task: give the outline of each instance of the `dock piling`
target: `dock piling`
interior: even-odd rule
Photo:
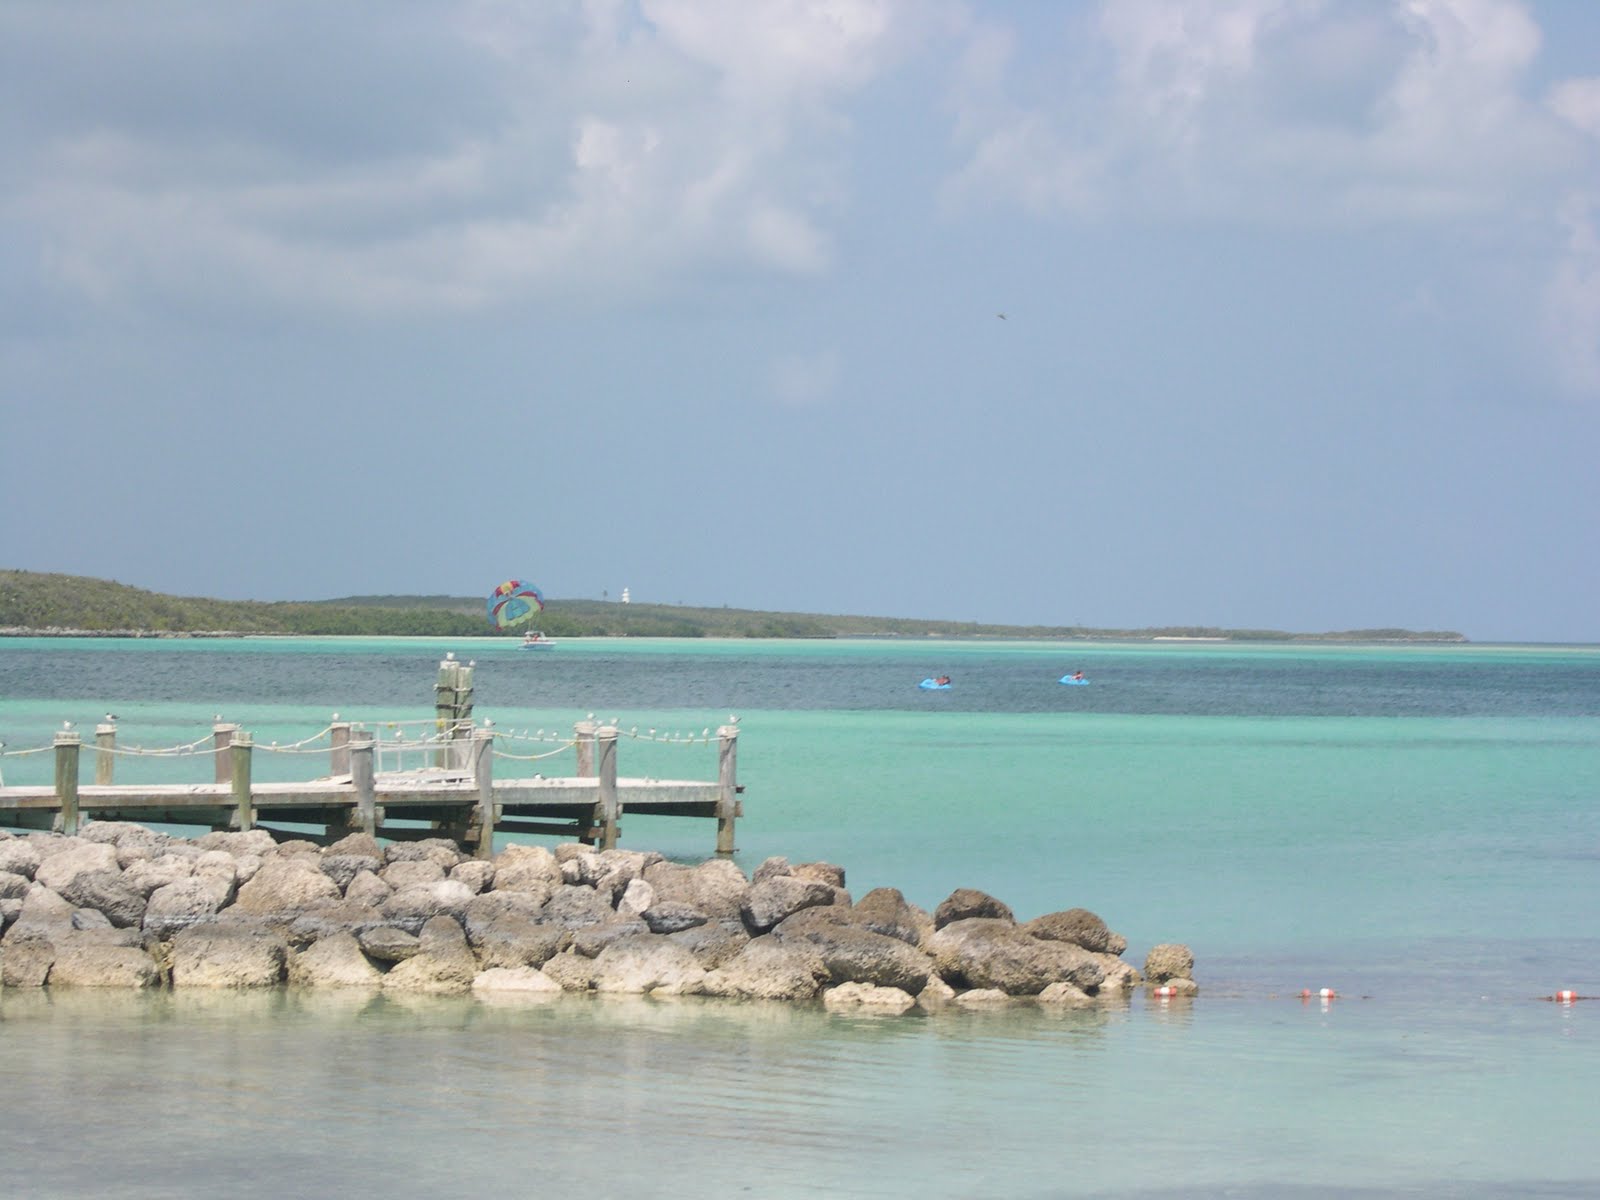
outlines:
[[[254,829],[254,810],[252,804],[252,772],[253,738],[249,733],[237,730],[232,734],[228,751],[231,769],[231,796],[235,811],[233,827],[242,832]]]
[[[740,813],[737,779],[737,742],[739,731],[737,725],[725,725],[718,728],[719,755],[716,854],[731,855],[735,852],[735,819]]]
[[[621,809],[617,790],[617,728],[609,725],[599,728],[595,734],[598,754],[598,798],[594,822],[600,827],[599,849],[615,849],[619,837]]]
[[[95,732],[96,738],[95,785],[109,785],[113,782],[114,768],[114,753],[116,736],[116,724],[109,722],[98,724]]]
[[[375,736],[371,730],[351,731],[348,752],[351,781],[355,793],[354,822],[360,832],[376,838],[379,821],[376,804],[374,757]]]
[[[66,836],[75,836],[79,830],[79,768],[81,736],[73,731],[60,731],[55,736],[53,742],[55,754],[55,796],[60,809],[60,832]]]

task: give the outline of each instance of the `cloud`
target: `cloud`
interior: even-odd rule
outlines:
[[[217,14],[169,24],[162,39],[127,50],[92,29],[98,8],[74,18],[41,6],[7,18],[13,44],[36,43],[48,69],[97,79],[94,102],[44,88],[22,154],[0,191],[0,215],[34,242],[45,278],[110,305],[141,297],[193,303],[215,295],[367,313],[475,309],[530,297],[641,296],[701,269],[813,275],[832,263],[831,226],[848,192],[839,155],[850,134],[842,103],[890,68],[921,34],[917,10],[899,0],[642,0],[638,5],[574,0],[566,4],[419,6],[378,32],[355,25],[329,30],[338,15],[314,10],[319,46],[284,44],[263,5],[229,5],[231,25]],[[408,73],[429,71],[419,82],[438,106],[406,126],[419,100],[407,95]],[[282,91],[218,87],[230,74],[248,80],[268,72]],[[153,80],[123,61],[148,54],[162,61]]]

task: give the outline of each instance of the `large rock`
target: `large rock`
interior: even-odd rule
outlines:
[[[430,859],[392,861],[377,872],[379,877],[397,892],[411,886],[422,885],[443,881],[447,876],[445,868],[438,862]]]
[[[37,847],[27,840],[18,838],[0,839],[0,871],[16,874],[32,880],[42,860]]]
[[[31,886],[31,880],[26,876],[11,872],[0,870],[0,900],[7,899],[15,899],[20,900],[25,897]]]
[[[986,893],[975,889],[962,888],[956,890],[939,905],[934,914],[934,925],[936,930],[941,930],[948,925],[958,921],[977,918],[1002,920],[1015,923],[1013,911],[1002,902]]]
[[[665,861],[658,852],[640,852],[614,848],[601,851],[598,857],[598,866],[600,873],[594,884],[597,891],[611,896],[613,903],[617,902],[632,882],[642,879],[647,868],[657,862]]]
[[[480,995],[548,998],[560,995],[564,990],[561,985],[537,968],[529,967],[493,967],[481,971],[472,982],[472,993]]]
[[[639,914],[651,933],[671,934],[706,924],[711,919],[707,914],[690,904],[672,901],[665,901],[651,904]],[[650,887],[641,880],[635,880],[633,887]]]
[[[575,952],[589,958],[595,958],[611,945],[619,941],[640,936],[649,936],[652,932],[649,926],[640,918],[614,914],[611,918],[601,923],[584,927],[571,934],[571,945]]]
[[[794,913],[806,908],[833,905],[836,892],[834,885],[824,881],[788,875],[770,877],[750,886],[741,907],[741,915],[753,932],[764,932]]]
[[[255,924],[215,922],[182,929],[172,940],[172,982],[174,987],[235,988],[272,987],[282,982],[288,951],[287,942],[280,936]]]
[[[691,867],[664,861],[652,864],[644,870],[643,876],[655,891],[657,903],[673,901],[686,903],[712,917],[740,917],[750,884],[738,867],[726,859],[713,859]]]
[[[393,893],[393,889],[379,878],[375,872],[363,870],[350,879],[344,889],[346,899],[355,902],[380,907]]]
[[[448,877],[465,885],[476,895],[491,890],[494,882],[495,868],[491,862],[474,859],[469,859],[458,864],[450,870]]]
[[[430,883],[414,885],[397,891],[382,903],[380,910],[386,920],[414,932],[420,931],[425,924],[438,917],[445,917],[460,924],[474,895],[463,883],[445,878]]]
[[[472,954],[461,926],[451,917],[439,916],[427,921],[419,935],[419,952],[397,965],[382,978],[384,991],[448,994],[468,992],[478,971],[478,965]]]
[[[201,849],[222,851],[234,857],[249,856],[265,857],[276,853],[277,843],[269,831],[260,828],[242,832],[216,831],[194,838],[194,844]]]
[[[375,855],[351,854],[324,854],[320,860],[320,868],[343,892],[356,876],[364,872],[376,874],[382,866],[381,859]]]
[[[9,930],[0,951],[0,984],[7,988],[37,988],[44,987],[55,959],[57,940],[64,940],[72,934],[70,926],[63,926],[53,932],[38,928],[15,937]]]
[[[360,948],[370,957],[386,962],[395,963],[402,962],[420,952],[421,944],[417,935],[393,926],[381,926],[362,931],[357,937]]]
[[[615,897],[617,912],[631,915],[641,915],[655,903],[655,893],[653,887],[641,877],[635,877],[627,882],[620,895]]]
[[[1110,931],[1103,920],[1096,914],[1082,907],[1046,914],[1024,924],[1023,931],[1041,939],[1071,943],[1093,952],[1120,955],[1126,948],[1126,939]]]
[[[74,910],[74,906],[52,890],[36,882],[29,885],[18,914],[6,931],[6,942],[38,933],[47,935],[70,927]]]
[[[722,966],[743,951],[752,939],[742,922],[731,918],[723,918],[667,935],[669,939],[689,950],[703,967],[709,970]]]
[[[608,897],[597,892],[594,888],[580,885],[563,885],[555,890],[538,914],[537,920],[541,923],[572,931],[611,920],[614,914]]]
[[[928,954],[902,941],[850,923],[813,922],[782,923],[771,936],[783,944],[807,946],[819,955],[833,984],[856,982],[897,989],[914,996],[922,990],[933,970],[933,961]]]
[[[238,889],[235,905],[242,912],[290,920],[320,901],[341,899],[341,893],[336,883],[321,871],[319,866],[314,868],[294,859],[268,858],[249,882]]]
[[[201,922],[209,922],[222,907],[224,896],[214,884],[206,879],[191,876],[160,887],[150,894],[142,919],[144,929],[160,940],[170,940],[179,932]]]
[[[136,931],[129,929],[107,929],[76,932],[56,941],[54,962],[47,978],[50,986],[145,988],[159,986],[162,981],[161,968],[143,946]]]
[[[383,851],[375,837],[366,833],[356,832],[336,841],[323,848],[322,852],[324,856],[342,856],[346,855],[375,858],[381,861],[383,857]]]
[[[129,885],[136,887],[147,897],[159,888],[193,875],[194,869],[193,858],[169,853],[158,857],[137,861],[125,868],[122,877]]]
[[[895,1014],[907,1011],[916,1004],[915,998],[903,990],[857,982],[849,982],[827,989],[823,994],[824,1007],[831,1011],[863,1011]]]
[[[220,850],[209,850],[201,853],[192,860],[193,877],[204,881],[216,890],[224,907],[235,901],[238,889],[255,876],[264,860],[251,856],[239,858]],[[300,864],[307,870],[313,870],[313,863]]]
[[[751,940],[740,953],[718,968],[708,972],[701,989],[707,995],[769,1000],[812,1000],[828,977],[827,969],[819,955],[807,945],[782,944],[770,937]]]
[[[1146,956],[1144,973],[1148,982],[1153,985],[1160,985],[1174,979],[1193,979],[1194,957],[1188,946],[1181,944],[1160,944],[1153,947]]]
[[[61,894],[77,875],[92,872],[121,872],[115,849],[112,844],[79,841],[74,845],[42,859],[33,876],[36,882]]]
[[[62,897],[78,907],[92,909],[104,915],[112,925],[122,928],[136,928],[141,924],[146,906],[146,895],[140,888],[127,882],[120,869],[80,872],[72,876],[60,890]]]
[[[875,888],[857,901],[849,911],[851,921],[874,932],[888,936],[918,947],[934,930],[933,918],[925,911],[909,903],[897,888]]]
[[[559,864],[552,853],[543,846],[514,844],[506,847],[491,861],[495,869],[494,888],[495,892],[520,892],[537,894],[545,899],[564,882]]]
[[[994,918],[968,918],[942,927],[929,938],[928,947],[940,976],[959,989],[997,989],[1011,995],[1036,995],[1054,982],[1067,981],[1091,993],[1099,988],[1104,974],[1094,957],[1080,947],[1066,943],[1044,941],[1027,935],[1010,920]]]
[[[434,861],[447,872],[463,860],[465,856],[454,842],[443,838],[430,838],[409,842],[394,843],[385,848],[384,856],[387,863],[406,861]]]
[[[381,985],[382,975],[363,953],[356,937],[348,932],[337,932],[321,938],[307,949],[293,955],[288,962],[288,982],[292,985],[310,987],[376,988]]]
[[[289,924],[288,935],[292,946],[303,947],[342,933],[355,937],[368,930],[381,927],[389,923],[379,908],[344,899],[321,902],[296,918]]]
[[[669,995],[698,993],[707,973],[688,950],[663,936],[643,934],[621,939],[606,947],[595,959],[591,977],[593,989],[599,992],[642,994],[652,992]]]

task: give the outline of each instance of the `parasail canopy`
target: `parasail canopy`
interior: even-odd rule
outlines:
[[[489,623],[496,628],[505,629],[528,620],[543,609],[544,605],[542,594],[533,584],[513,579],[502,583],[489,595],[486,606]]]

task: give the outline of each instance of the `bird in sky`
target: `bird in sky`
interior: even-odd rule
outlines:
[[[1006,314],[1002,312],[997,314],[998,319],[1005,320],[1007,319]]]

